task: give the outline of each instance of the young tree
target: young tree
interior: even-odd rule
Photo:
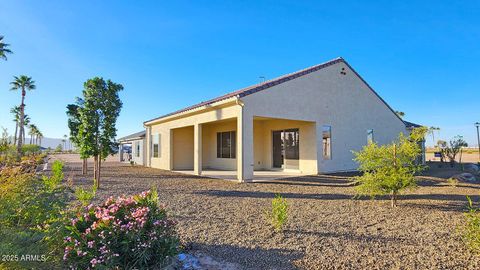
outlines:
[[[423,127],[419,128],[415,128],[408,137],[401,132],[396,142],[386,145],[378,145],[374,142],[367,145],[359,152],[353,152],[355,156],[354,160],[359,163],[359,169],[363,174],[355,178],[357,183],[356,190],[358,196],[367,195],[373,197],[380,195],[390,194],[392,207],[397,206],[397,197],[400,192],[407,188],[412,188],[416,186],[414,175],[424,169],[423,164],[418,164],[417,159],[422,153],[422,149],[420,144],[424,139],[426,132],[426,128]]]
[[[9,44],[4,43],[3,40],[4,36],[1,36],[0,34],[0,58],[7,60],[6,54],[11,54],[12,52],[11,50],[6,47],[9,47]]]
[[[76,148],[80,148],[80,142],[78,137],[79,129],[81,123],[79,109],[83,104],[83,100],[79,98],[76,98],[76,100],[74,104],[68,104],[66,113],[68,117],[68,126],[70,130],[70,141],[74,144]],[[82,171],[83,176],[87,174],[88,165],[87,167],[87,160],[88,156],[81,156],[83,162]]]
[[[458,135],[448,142],[450,143],[448,144],[444,141],[441,146],[440,144],[442,155],[443,157],[447,157],[450,161],[451,168],[452,167],[454,167],[456,155],[459,153],[462,147],[466,147],[468,146],[467,142],[463,139],[463,136]]]
[[[78,134],[79,150],[82,157],[88,157],[93,156],[94,160],[94,178],[97,189],[100,184],[100,178],[101,160],[106,158],[109,154],[113,154],[116,144],[115,140],[116,134],[116,121],[119,115],[122,105],[119,95],[119,91],[123,90],[123,86],[115,83],[109,80],[106,81],[102,78],[96,77],[84,83],[83,98],[83,106],[79,107],[80,123]]]
[[[14,76],[14,80],[10,83],[12,87],[11,88],[12,91],[19,90],[21,90],[21,94],[20,115],[20,121],[19,126],[20,130],[20,134],[24,136],[25,132],[24,131],[25,123],[24,119],[25,115],[25,99],[26,91],[30,91],[35,89],[36,88],[35,83],[32,79],[33,78],[23,75],[19,76],[21,77]],[[21,157],[22,153],[22,146],[23,140],[18,140],[17,147],[17,156],[18,160]]]

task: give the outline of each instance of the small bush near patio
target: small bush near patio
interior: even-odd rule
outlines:
[[[480,253],[480,208],[474,206],[471,198],[467,196],[468,202],[468,210],[469,210],[466,214],[466,222],[463,235],[465,241],[469,248],[475,252]]]
[[[288,204],[285,198],[284,198],[279,194],[275,194],[275,196],[273,200],[272,198],[272,203],[271,210],[267,212],[267,217],[276,231],[278,232],[282,231],[283,228],[288,218]]]
[[[411,135],[407,137],[400,133],[397,142],[386,145],[378,145],[374,142],[367,144],[360,152],[353,152],[355,156],[355,161],[359,162],[359,169],[363,175],[355,177],[357,185],[355,189],[359,196],[367,195],[373,198],[378,195],[383,195],[390,194],[392,207],[397,206],[397,197],[400,192],[408,188],[416,187],[415,174],[425,169],[424,166],[418,163],[418,158],[421,154],[421,148],[419,144],[423,139],[426,133],[426,128],[417,128],[412,131]]]
[[[111,197],[98,207],[90,205],[84,208],[71,220],[71,224],[67,226],[68,232],[65,239],[64,259],[67,267],[77,269],[87,269],[91,268],[106,269],[156,269],[168,264],[171,258],[179,252],[179,241],[176,231],[174,222],[168,217],[165,209],[159,205],[157,193],[154,189],[131,197],[119,197],[115,199]]]

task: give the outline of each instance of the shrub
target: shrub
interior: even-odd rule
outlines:
[[[40,153],[40,147],[39,145],[29,144],[24,144],[26,145],[22,145],[22,153],[25,155],[30,155]]]
[[[271,210],[267,213],[267,217],[276,231],[278,232],[282,231],[282,230],[284,226],[287,221],[288,215],[288,205],[286,199],[285,199],[279,194],[275,194],[275,196],[272,200]]]
[[[454,178],[450,177],[452,178],[448,178],[447,181],[448,185],[452,186],[453,187],[457,187],[458,183],[459,183],[458,179]]]
[[[168,218],[165,209],[159,205],[157,193],[153,190],[138,195],[127,197],[123,196],[116,199],[111,197],[99,207],[87,206],[72,219],[70,224],[66,226],[69,232],[65,238],[64,259],[67,267],[78,269],[96,268],[105,269],[146,269],[159,268],[169,262],[170,258],[179,252],[179,242],[173,221]]]
[[[392,207],[396,206],[397,196],[403,189],[416,187],[415,174],[425,169],[423,165],[417,163],[417,159],[421,153],[421,148],[419,144],[423,139],[426,132],[426,128],[417,128],[412,131],[411,135],[407,137],[400,133],[398,141],[387,145],[378,145],[375,143],[370,143],[358,152],[353,152],[355,156],[354,160],[359,163],[359,169],[363,175],[355,177],[356,185],[355,190],[358,196],[367,195],[373,198],[378,195],[390,194]]]
[[[51,172],[52,172],[50,177],[45,176],[41,176],[45,184],[45,186],[51,190],[53,189],[61,183],[64,178],[64,175],[63,170],[64,164],[60,161],[57,160],[53,162]]]
[[[466,214],[466,223],[464,229],[463,237],[466,244],[471,249],[475,252],[480,253],[480,213],[479,208],[475,207],[470,197],[467,196],[468,204],[468,211]]]
[[[55,269],[61,258],[62,246],[62,235],[61,231],[64,223],[64,210],[67,206],[68,198],[66,190],[60,185],[54,185],[56,182],[47,177],[40,179],[33,173],[25,173],[22,166],[4,168],[0,174],[0,220],[0,254],[19,256],[29,254],[41,256],[42,262],[19,261],[15,262],[0,262],[0,269],[4,266],[10,269],[31,269],[38,268],[38,263],[44,268]]]
[[[80,202],[83,206],[87,206],[92,201],[96,194],[97,189],[96,186],[97,185],[93,185],[91,189],[91,190],[84,189],[80,187],[75,188],[75,195],[76,197]]]

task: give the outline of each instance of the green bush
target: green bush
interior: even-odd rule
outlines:
[[[60,261],[62,250],[62,230],[64,222],[64,212],[67,206],[68,198],[66,190],[55,181],[48,177],[39,178],[33,173],[24,173],[22,165],[10,168],[3,169],[0,176],[0,254],[18,256],[37,255],[41,261],[31,261],[25,260],[0,262],[0,270],[3,266],[8,269],[32,269],[45,268],[55,269]]]
[[[425,169],[423,165],[418,163],[418,158],[421,154],[421,148],[419,144],[424,139],[426,128],[417,128],[407,137],[400,133],[397,142],[386,145],[378,145],[374,142],[364,146],[362,150],[358,152],[353,152],[355,156],[355,161],[359,163],[359,170],[363,174],[354,178],[357,185],[355,188],[356,196],[370,196],[373,198],[378,195],[390,194],[392,207],[396,206],[398,194],[406,189],[416,187],[415,174]]]
[[[63,169],[64,165],[61,161],[57,160],[53,162],[51,172],[52,172],[50,177],[44,176],[42,176],[43,182],[44,180],[45,185],[49,190],[53,190],[55,188],[61,183],[64,178],[64,176]]]
[[[110,198],[97,208],[91,205],[83,208],[70,222],[66,227],[68,232],[65,236],[65,245],[64,254],[65,268],[80,269],[98,268],[103,269],[159,269],[170,261],[168,260],[179,252],[179,241],[173,221],[167,217],[166,210],[159,205],[158,198],[156,191],[148,191],[138,195],[127,197]]]
[[[77,199],[83,206],[86,206],[91,203],[96,194],[97,189],[96,185],[93,185],[91,189],[92,190],[87,190],[80,187],[75,188],[75,195]]]
[[[283,228],[288,218],[288,204],[286,200],[279,194],[275,194],[274,200],[273,198],[272,200],[271,207],[270,211],[267,211],[267,217],[276,231],[278,232],[282,231]]]
[[[464,228],[463,237],[465,242],[470,249],[477,253],[480,253],[480,208],[474,206],[471,198],[467,196],[468,204],[468,211],[466,214],[466,223]]]

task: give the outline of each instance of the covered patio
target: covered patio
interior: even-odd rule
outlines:
[[[208,177],[238,181],[241,177],[240,164],[245,164],[242,172],[252,175],[251,181],[270,180],[307,175],[317,174],[317,153],[316,126],[315,122],[254,116],[247,125],[242,125],[237,118],[223,119],[216,121],[171,129],[171,135],[170,168],[174,171],[188,174],[201,175]],[[244,128],[249,125],[251,129]]]

